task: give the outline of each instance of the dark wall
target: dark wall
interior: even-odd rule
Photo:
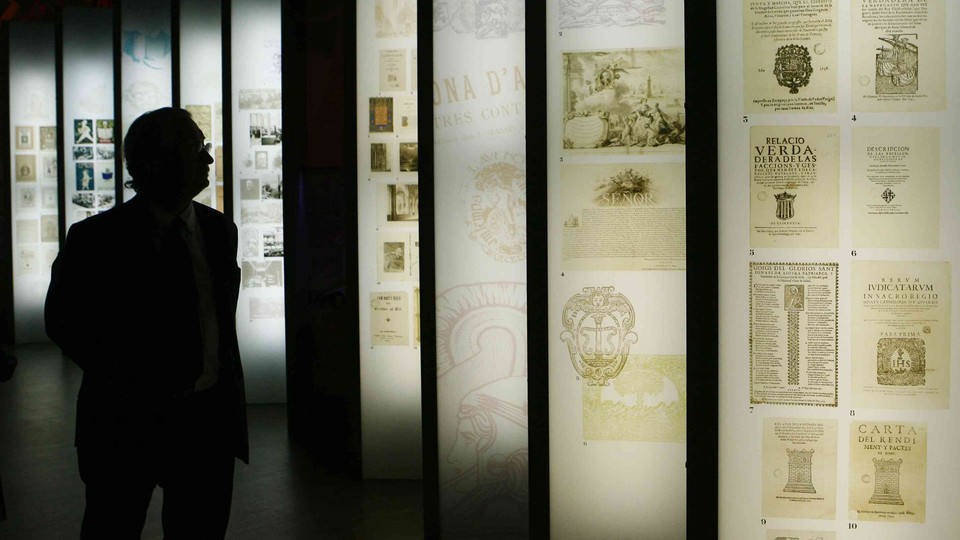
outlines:
[[[359,477],[360,473],[359,330],[358,326],[355,63],[355,1],[327,1],[285,0],[283,43],[285,222],[288,410],[290,436],[329,470]]]

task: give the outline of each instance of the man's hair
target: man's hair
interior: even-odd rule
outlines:
[[[192,118],[188,110],[166,107],[145,113],[135,120],[122,140],[124,159],[131,179],[125,182],[124,186],[139,192],[146,185],[163,175],[163,168],[170,162],[171,156],[180,151],[181,135],[179,131],[183,120]]]

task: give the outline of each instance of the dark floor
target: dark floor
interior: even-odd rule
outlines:
[[[403,539],[423,537],[421,483],[417,481],[359,481],[328,474],[315,465],[306,453],[287,439],[285,405],[251,405],[248,409],[250,418],[251,464],[247,466],[238,462],[231,518],[227,538],[269,540],[302,539]],[[28,345],[15,348],[20,363],[12,380],[0,386],[0,470],[9,519],[0,523],[0,539],[77,539],[83,511],[83,485],[78,476],[73,438],[75,400],[81,373],[75,365],[60,357],[59,350],[50,345]],[[163,538],[160,523],[161,489],[155,490],[143,539]]]

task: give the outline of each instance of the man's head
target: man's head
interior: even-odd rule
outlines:
[[[132,123],[123,141],[123,148],[126,165],[132,179],[125,184],[141,195],[173,211],[179,211],[208,185],[209,166],[213,160],[204,144],[204,135],[186,110],[171,108],[163,108],[143,114]]]

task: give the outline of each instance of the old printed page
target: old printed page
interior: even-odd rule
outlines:
[[[751,191],[751,247],[770,248],[819,248],[838,247],[839,207],[839,128],[834,126],[758,126],[750,128],[751,144],[750,168]]]
[[[762,516],[825,519],[834,519],[836,514],[837,490],[837,421],[830,419],[764,418],[761,482],[762,494]]]
[[[899,126],[859,128],[853,129],[853,246],[865,248],[939,248],[941,174],[940,163],[940,129]]]
[[[951,354],[951,299],[950,264],[945,262],[895,261],[854,261],[852,276],[852,383],[853,404],[858,407],[896,409],[948,409]]]
[[[750,363],[751,403],[837,406],[838,316],[837,287],[839,266],[835,263],[750,263]]]
[[[946,109],[946,83],[945,0],[899,1],[853,0],[851,8],[851,60],[852,110],[867,112],[908,112],[941,111]]]
[[[762,2],[743,0],[743,41],[744,113],[835,112],[837,95],[837,0],[795,0],[788,2]]]
[[[926,497],[927,427],[926,423],[891,421],[887,422],[869,421],[850,422],[849,519],[889,522],[925,522]]]
[[[683,270],[685,266],[685,196],[684,165],[680,163],[612,163],[608,164],[561,164],[561,213],[564,217],[562,259],[562,270]]]

